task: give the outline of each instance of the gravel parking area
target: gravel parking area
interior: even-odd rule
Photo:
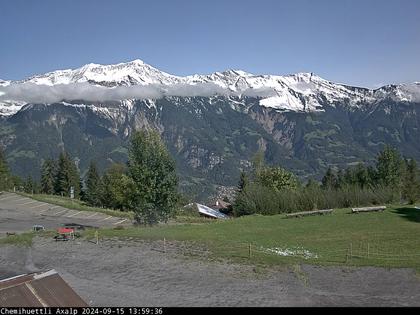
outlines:
[[[55,242],[45,238],[35,238],[32,248],[9,246],[0,246],[0,278],[36,271],[54,269],[92,306],[420,306],[420,280],[412,269],[400,269],[333,267],[321,267],[305,265],[286,268],[274,268],[261,272],[257,267],[208,260],[204,257],[199,258],[189,257],[174,252],[166,253],[158,250],[162,245],[156,242],[146,242],[131,240],[125,241],[113,239],[103,241],[99,245],[86,241]]]
[[[118,225],[130,225],[129,220],[123,218],[115,217],[96,212],[71,210],[63,207],[38,201],[13,193],[2,193],[0,196],[0,237],[5,235],[8,232],[15,232],[19,233],[31,230],[33,225],[42,225],[47,229],[54,229],[66,223],[73,223],[93,226],[96,227],[110,227]]]

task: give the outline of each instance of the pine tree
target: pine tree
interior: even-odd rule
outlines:
[[[337,185],[337,178],[335,174],[332,170],[330,166],[322,179],[322,183],[321,187],[324,189],[329,190],[334,189]]]
[[[414,204],[418,200],[420,192],[420,185],[419,172],[416,161],[413,159],[405,161],[406,167],[406,171],[404,181],[403,192],[403,196],[410,204]]]
[[[57,165],[57,174],[55,180],[55,193],[61,195],[66,196],[70,196],[70,188],[73,187],[74,189],[74,195],[76,199],[80,193],[80,178],[78,170],[74,162],[66,152],[62,152],[59,157]]]
[[[378,179],[377,173],[376,169],[372,166],[371,165],[367,167],[368,179],[368,183],[369,187],[373,187],[377,185]]]
[[[69,168],[67,158],[67,156],[65,152],[61,152],[58,159],[57,166],[57,173],[55,179],[55,193],[60,195],[67,196],[68,196],[70,188],[69,181]]]
[[[369,175],[367,169],[363,163],[359,163],[354,170],[354,175],[356,182],[357,185],[361,188],[365,188],[368,186],[369,182]]]
[[[11,188],[13,187],[19,191],[23,186],[23,181],[19,176],[13,175],[11,177],[10,189]]]
[[[91,161],[87,174],[86,183],[86,187],[84,199],[85,199],[87,203],[93,206],[98,206],[101,204],[100,197],[101,181],[95,162]]]
[[[25,183],[24,184],[24,191],[25,193],[29,193],[31,194],[35,193],[35,184],[33,180],[32,176],[29,175],[26,179]]]
[[[336,180],[336,184],[335,188],[337,189],[341,189],[345,187],[346,185],[345,174],[341,168],[337,173]]]
[[[84,181],[83,183],[82,178],[80,178],[79,183],[80,191],[79,196],[80,200],[86,200],[85,196]]]
[[[4,155],[0,147],[0,191],[3,190],[10,188],[11,177],[7,163],[7,162]]]
[[[355,177],[355,172],[350,167],[346,169],[344,173],[344,181],[347,186],[355,186],[357,182],[356,175]]]
[[[160,221],[166,221],[173,215],[178,197],[177,188],[178,181],[175,168],[175,163],[161,139],[158,131],[141,131],[134,133],[131,139],[129,151],[129,162],[128,164],[129,174],[134,184],[134,191],[131,203],[136,215],[136,221],[143,224],[154,224]]]
[[[56,164],[54,160],[52,159],[48,159],[46,160],[45,160],[42,166],[41,177],[41,192],[45,194],[53,194],[54,192],[54,185],[56,173]]]
[[[240,178],[238,186],[238,191],[240,192],[244,191],[243,190],[249,182],[249,180],[247,174],[243,171],[241,171],[240,176]]]

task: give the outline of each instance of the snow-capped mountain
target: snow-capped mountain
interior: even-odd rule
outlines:
[[[343,85],[333,83],[311,73],[299,73],[285,76],[271,75],[256,75],[240,71],[230,70],[221,73],[217,72],[210,75],[198,75],[186,77],[187,81],[192,83],[203,82],[211,82],[240,95],[261,97],[260,105],[277,109],[296,111],[311,111],[322,110],[321,103],[326,101],[332,104],[347,99],[353,104],[357,104],[364,100],[371,100],[373,92],[367,89],[359,89],[349,88]]]
[[[40,75],[33,76],[27,79],[15,82],[18,83],[23,83],[27,82],[51,86],[59,84],[66,84],[87,82],[92,84],[101,85],[109,87],[121,86],[142,85],[154,84],[171,85],[179,82],[180,78],[161,71],[149,65],[138,59],[134,61],[112,65],[102,65],[91,63],[74,70],[68,69],[55,71]]]
[[[86,84],[93,87],[112,89],[118,94],[119,100],[134,99],[132,89],[142,87],[152,87],[164,91],[160,96],[189,96],[203,96],[223,94],[230,96],[250,96],[259,98],[260,106],[289,111],[323,111],[325,104],[335,106],[340,103],[355,108],[389,97],[404,101],[416,102],[420,101],[420,83],[385,86],[376,90],[348,86],[331,82],[311,73],[300,73],[283,76],[275,75],[257,75],[238,70],[230,70],[204,75],[194,75],[183,77],[172,75],[161,71],[138,59],[130,62],[111,65],[88,64],[78,69],[59,70],[17,81],[6,81],[0,80],[0,115],[9,116],[15,113],[27,103],[39,103],[39,97],[32,100],[34,94],[47,96],[53,94],[57,101],[68,100],[65,87],[70,86],[73,90],[78,90],[77,84],[81,84],[76,98],[92,100],[92,91],[86,88]],[[31,85],[38,86],[36,94],[32,92]],[[40,103],[50,102],[50,97]],[[40,91],[39,87],[45,87],[45,91]],[[122,86],[126,89],[116,91]],[[60,89],[51,90],[54,86]],[[201,95],[201,91],[205,91],[205,95]]]
[[[412,83],[395,85],[390,85],[382,87],[376,90],[374,94],[376,99],[384,98],[388,97],[396,101],[407,102],[413,102],[415,103],[420,102],[420,82],[416,82]]]
[[[420,83],[389,85],[374,90],[335,83],[324,79],[312,73],[300,73],[282,76],[276,75],[258,75],[238,70],[230,70],[203,75],[177,76],[163,72],[139,60],[113,65],[89,64],[77,69],[56,71],[18,81],[0,81],[0,124],[0,145],[10,162],[10,167],[17,175],[38,177],[43,160],[59,154],[64,149],[80,162],[78,166],[83,174],[89,166],[90,161],[96,160],[102,172],[114,162],[123,163],[127,162],[127,147],[130,136],[136,129],[153,128],[158,130],[176,161],[185,191],[189,193],[209,194],[218,186],[235,186],[239,177],[239,171],[248,169],[256,152],[262,150],[269,165],[281,165],[303,178],[320,176],[330,166],[344,168],[362,161],[372,161],[385,143],[398,148],[404,156],[420,159]]]
[[[6,86],[10,84],[10,81],[8,81],[0,79],[0,86]]]

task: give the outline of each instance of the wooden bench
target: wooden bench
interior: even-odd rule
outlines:
[[[384,211],[386,208],[386,206],[377,206],[373,207],[366,207],[356,208],[352,208],[352,213],[367,212],[380,211]]]
[[[295,217],[299,217],[311,215],[321,215],[328,214],[332,213],[333,209],[326,209],[322,210],[309,211],[290,213],[286,214],[286,218]]]

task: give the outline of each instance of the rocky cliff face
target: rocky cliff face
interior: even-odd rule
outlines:
[[[4,149],[13,172],[24,177],[31,175],[38,178],[43,159],[55,157],[64,149],[77,159],[80,170],[84,175],[91,159],[96,161],[102,171],[112,162],[126,162],[128,140],[134,129],[153,128],[158,129],[176,161],[183,190],[200,198],[210,195],[222,186],[235,186],[241,169],[249,169],[252,157],[258,150],[262,150],[268,163],[286,167],[302,178],[320,178],[328,166],[345,167],[361,161],[370,162],[386,143],[393,145],[406,155],[420,160],[420,118],[420,83],[385,86],[376,90],[347,86],[330,82],[310,73],[300,73],[286,76],[258,75],[232,70],[205,75],[179,77],[162,72],[136,59],[130,63],[106,66],[90,64],[78,69],[57,71],[19,81],[0,81],[0,144]]]
[[[57,156],[61,149],[69,151],[79,162],[81,173],[85,173],[91,159],[96,160],[103,171],[111,162],[125,162],[127,158],[127,146],[130,135],[135,129],[154,128],[159,130],[169,149],[176,160],[183,190],[200,198],[211,194],[220,186],[235,186],[241,169],[248,169],[253,155],[259,150],[263,150],[268,163],[281,165],[291,170],[302,178],[319,178],[328,166],[345,167],[361,161],[370,162],[386,143],[394,145],[407,155],[420,159],[420,146],[417,140],[420,136],[420,104],[384,101],[364,110],[350,111],[342,107],[328,106],[321,112],[285,112],[259,106],[259,98],[196,97],[192,98],[169,97],[156,100],[151,107],[149,101],[133,101],[129,108],[117,103],[92,104],[58,103],[47,105],[28,105],[17,113],[0,121],[0,144],[6,148],[7,157],[13,171],[22,176],[32,175],[39,178],[39,170],[43,159]],[[236,107],[231,104],[242,104]]]

